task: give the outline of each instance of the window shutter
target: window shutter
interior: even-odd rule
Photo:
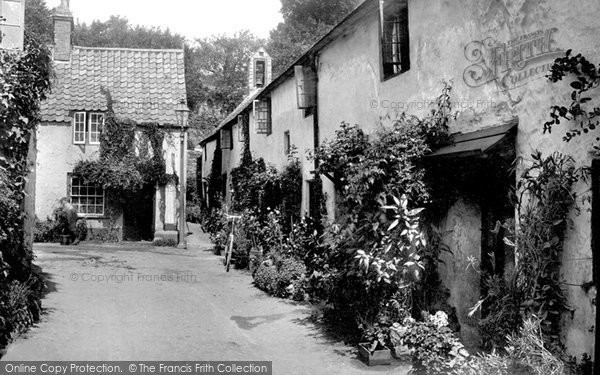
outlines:
[[[300,66],[294,66],[295,73],[297,93],[298,109],[305,109],[316,106],[316,75],[310,67]]]
[[[257,118],[258,120],[259,100],[254,100],[253,103],[253,116],[256,124],[256,122]]]
[[[0,49],[21,50],[23,49],[24,34],[24,15],[25,7],[24,0],[0,0]]]
[[[266,103],[266,108],[267,128],[267,135],[273,134],[272,133],[272,123],[271,112],[272,110],[271,105],[271,101],[269,98]]]
[[[244,142],[244,130],[243,115],[238,115],[237,118],[238,139],[239,142]]]

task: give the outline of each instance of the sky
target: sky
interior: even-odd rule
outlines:
[[[280,11],[281,5],[280,0],[169,0],[165,1],[153,0],[70,0],[70,7],[76,22],[84,23],[90,23],[94,20],[106,21],[111,15],[118,15],[126,17],[132,25],[157,26],[183,35],[189,39],[205,37],[215,34],[232,34],[237,30],[247,29],[259,37],[267,38],[270,30],[283,20]],[[60,5],[62,0],[45,0],[50,9]]]

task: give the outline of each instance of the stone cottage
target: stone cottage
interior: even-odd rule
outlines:
[[[185,193],[177,183],[173,181],[164,186],[151,187],[140,193],[144,203],[132,210],[125,205],[122,210],[113,209],[101,186],[89,186],[78,176],[73,174],[73,168],[79,161],[97,158],[107,105],[104,89],[112,95],[114,112],[117,117],[133,121],[137,124],[156,123],[166,132],[161,151],[166,163],[167,173],[177,175],[183,183],[186,179],[186,170],[181,170],[181,155],[188,155],[180,150],[181,144],[187,145],[187,124],[182,128],[177,122],[175,110],[178,103],[186,98],[184,59],[184,50],[165,50],[79,47],[72,45],[73,16],[65,1],[53,12],[55,41],[53,56],[56,75],[49,98],[42,104],[41,123],[37,132],[37,151],[35,185],[36,215],[41,221],[51,217],[59,199],[66,196],[87,221],[93,235],[105,236],[107,231],[114,232],[119,239],[140,240],[152,240],[155,235],[177,237],[179,213],[183,211],[179,206],[179,195]]]
[[[249,124],[252,155],[280,167],[284,165],[289,144],[295,144],[301,153],[334,136],[342,121],[360,125],[368,134],[376,131],[386,117],[404,112],[421,117],[426,116],[442,87],[442,81],[453,81],[453,102],[459,116],[449,125],[455,144],[433,152],[429,160],[445,170],[459,166],[471,168],[471,180],[461,182],[465,193],[452,204],[439,224],[445,234],[444,241],[455,255],[446,257],[440,273],[451,294],[449,302],[456,308],[463,341],[476,346],[479,339],[476,319],[468,318],[468,311],[478,301],[481,288],[479,274],[466,271],[471,257],[484,261],[492,253],[499,269],[511,267],[511,256],[499,243],[493,223],[516,215],[505,198],[516,183],[516,175],[499,177],[495,172],[518,159],[517,172],[531,164],[531,155],[536,149],[547,155],[555,151],[572,156],[580,167],[591,167],[595,158],[587,137],[564,143],[562,129],[543,135],[543,125],[549,118],[550,105],[568,101],[566,85],[550,85],[545,75],[555,59],[570,49],[585,56],[596,65],[600,62],[599,20],[600,2],[593,0],[583,0],[575,7],[558,0],[466,0],[462,1],[366,0],[292,65],[234,113],[247,118],[228,117],[229,123]],[[573,223],[566,236],[561,272],[571,312],[563,317],[562,339],[571,355],[594,354],[599,324],[595,306],[596,286],[584,289],[584,285],[597,285],[600,254],[593,244],[600,243],[590,222],[599,213],[589,205],[579,212],[573,211],[570,216]],[[310,210],[313,163],[302,157],[304,181],[303,194],[303,212]],[[205,157],[228,150],[215,134],[204,142]],[[335,187],[332,181],[323,179],[329,217],[335,216]],[[591,186],[581,181],[574,189],[580,193],[589,192]],[[224,176],[235,163],[230,161],[221,168]],[[600,199],[600,192],[593,190],[593,201]],[[210,171],[209,159],[202,172]],[[267,132],[262,133],[262,123],[267,124]]]

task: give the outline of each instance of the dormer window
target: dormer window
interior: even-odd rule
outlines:
[[[256,60],[255,63],[255,85],[258,87],[262,87],[265,85],[266,75],[266,65],[264,60]]]
[[[85,145],[87,143],[91,145],[100,145],[100,138],[104,124],[104,114],[95,112],[90,113],[82,112],[75,112],[73,116],[73,143],[77,145]]]
[[[409,42],[408,7],[407,0],[380,0],[381,49],[382,61],[382,73],[383,79],[388,79],[409,70],[410,69]]]

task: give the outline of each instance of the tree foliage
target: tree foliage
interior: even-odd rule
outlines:
[[[0,214],[0,282],[0,346],[4,345],[16,334],[22,332],[39,317],[40,309],[39,301],[43,284],[39,276],[34,272],[32,266],[33,250],[25,245],[25,215],[23,208],[26,178],[29,172],[28,155],[30,140],[39,122],[40,102],[44,100],[50,87],[51,67],[50,54],[47,48],[26,32],[24,51],[19,53],[0,51]]]
[[[113,15],[107,21],[94,21],[88,25],[86,23],[76,24],[73,35],[73,44],[82,46],[95,47],[142,48],[157,49],[179,49],[183,48],[185,38],[179,34],[173,33],[168,29],[164,30],[157,27],[135,26],[130,24],[127,18]]]
[[[48,44],[52,42],[53,36],[53,24],[50,10],[47,6],[44,0],[26,0],[25,17],[25,29],[39,41],[39,42]]]
[[[284,21],[271,31],[267,49],[273,60],[273,68],[275,74],[281,73],[285,67],[296,59],[321,37],[353,10],[361,2],[357,0],[281,0],[282,6],[281,11]]]
[[[198,139],[209,134],[224,118],[228,113],[232,112],[248,93],[248,63],[252,55],[264,42],[248,31],[244,30],[231,35],[215,35],[210,37],[197,39],[186,48],[186,78],[188,94],[188,102],[196,114],[191,117],[191,125],[198,130]]]

